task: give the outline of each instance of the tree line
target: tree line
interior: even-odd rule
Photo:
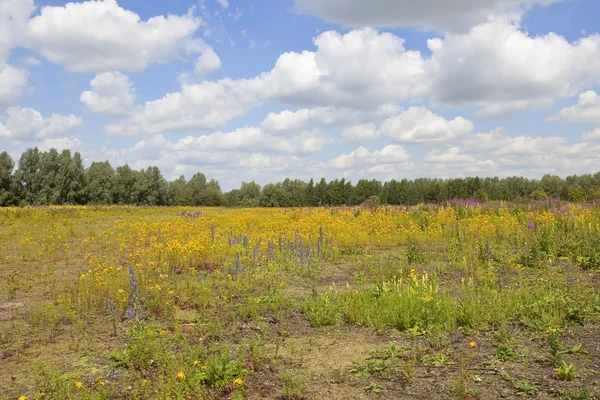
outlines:
[[[271,207],[291,207],[337,205],[357,205],[369,201],[398,205],[413,205],[425,202],[441,202],[453,199],[474,199],[486,201],[557,198],[572,201],[586,201],[600,199],[600,173],[563,177],[546,175],[539,180],[521,177],[493,178],[472,177],[448,179],[421,178],[412,180],[404,179],[383,182],[373,179],[361,179],[355,185],[345,179],[309,181],[286,179],[282,182],[265,184],[264,188],[254,182],[242,182],[241,187],[224,193],[216,179],[207,180],[204,174],[198,172],[188,180],[183,176],[169,182],[165,179],[157,166],[151,166],[146,169],[136,170],[125,165],[114,168],[108,161],[94,162],[85,169],[80,154],[65,150],[59,153],[55,148],[45,152],[33,147],[22,154],[16,166],[8,152],[0,152],[0,206],[36,205],[91,204],[155,205]]]

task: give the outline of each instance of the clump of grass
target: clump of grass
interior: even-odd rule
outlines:
[[[554,369],[555,372],[558,378],[558,379],[563,380],[569,381],[573,380],[573,379],[575,375],[575,368],[574,364],[570,363],[568,364],[564,361],[562,361],[558,367]]]
[[[281,398],[284,400],[298,400],[303,398],[302,394],[304,390],[304,382],[299,376],[295,374],[291,371],[285,371],[280,374],[280,378],[282,382],[283,386]]]
[[[334,299],[332,294],[327,293],[316,298],[307,300],[303,306],[303,311],[309,319],[314,327],[329,326],[337,324],[340,320],[341,316],[339,306]]]

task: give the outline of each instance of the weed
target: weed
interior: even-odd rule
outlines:
[[[573,379],[575,375],[575,368],[574,364],[570,363],[568,364],[564,361],[562,361],[558,367],[554,369],[555,372],[558,378],[558,379],[563,380],[569,381],[573,380]]]
[[[286,371],[279,374],[283,384],[282,399],[287,400],[297,400],[302,398],[302,393],[304,389],[304,383],[301,378],[290,371]]]
[[[303,306],[304,313],[305,313],[314,327],[329,326],[338,323],[340,319],[340,313],[339,308],[331,294],[325,294],[314,299],[310,299],[305,302]]]
[[[501,361],[505,362],[510,360],[511,361],[517,359],[518,356],[519,358],[519,353],[515,351],[515,350],[504,344],[498,347],[496,353],[496,358]]]
[[[519,380],[515,382],[514,386],[518,394],[523,395],[532,396],[536,394],[539,390],[536,386],[532,384],[527,380]]]
[[[409,265],[416,264],[421,264],[425,262],[425,256],[421,250],[414,243],[410,243],[407,247],[405,254]]]

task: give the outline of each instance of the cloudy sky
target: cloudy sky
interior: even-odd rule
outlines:
[[[115,0],[72,2],[53,0],[0,0],[0,150],[7,150],[16,158],[28,147],[69,149],[81,152],[86,162],[108,159],[115,166],[127,163],[136,168],[158,165],[168,179],[201,171],[228,190],[249,179],[264,183],[285,178],[345,177],[350,179],[522,175],[536,178],[549,173],[563,175],[600,172],[600,3],[596,0],[287,0]]]

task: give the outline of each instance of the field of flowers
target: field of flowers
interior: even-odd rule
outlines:
[[[456,202],[436,206],[269,209],[99,207],[0,208],[0,399],[488,399],[528,397],[566,399],[600,399],[600,206],[563,203],[485,205]]]

